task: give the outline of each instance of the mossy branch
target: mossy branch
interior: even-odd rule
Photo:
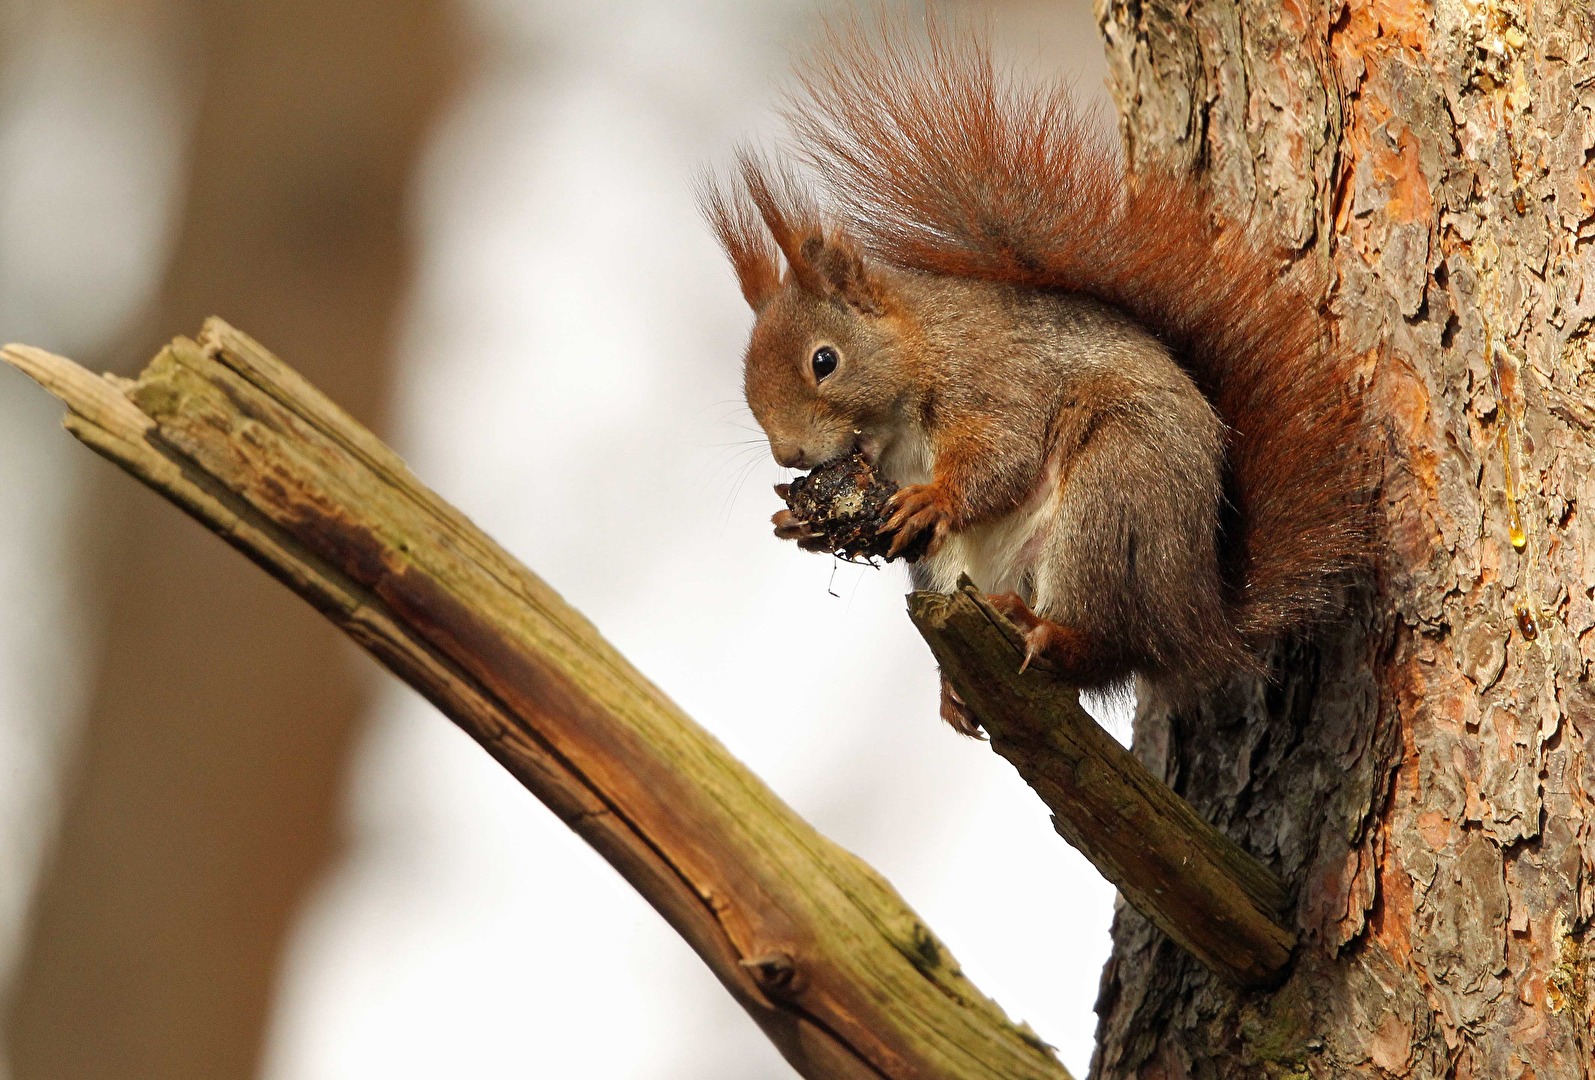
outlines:
[[[1285,973],[1297,938],[1281,922],[1290,900],[1279,878],[1200,816],[1184,799],[1155,777],[1080,707],[1077,692],[1038,669],[1019,674],[1023,648],[1018,632],[966,578],[955,593],[914,593],[908,611],[952,683],[989,736],[994,749],[1012,764],[1052,810],[1057,831],[1088,858],[1134,907],[1212,970],[1241,987],[1260,988],[1277,983]]]
[[[414,477],[393,452],[248,337],[213,319],[196,341],[178,338],[135,381],[93,375],[70,361],[26,346],[7,346],[2,356],[67,404],[72,434],[195,517],[308,601],[392,671],[430,699],[616,868],[693,947],[802,1076],[827,1080],[981,1078],[1066,1080],[1068,1074],[1031,1031],[1012,1022],[964,978],[954,960],[886,882],[860,861],[823,838],[631,666],[580,614]]]

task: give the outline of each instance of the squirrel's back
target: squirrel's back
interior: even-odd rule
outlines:
[[[1246,227],[1222,221],[1194,177],[1172,172],[1128,174],[1114,145],[1077,111],[1062,86],[1017,87],[999,77],[985,43],[932,26],[927,46],[912,44],[901,28],[887,25],[878,34],[838,31],[800,72],[804,91],[789,104],[788,117],[828,207],[874,260],[908,270],[1086,295],[1124,313],[1168,348],[1224,422],[1225,513],[1222,541],[1233,627],[1254,646],[1314,619],[1334,601],[1339,580],[1363,559],[1361,417],[1353,387],[1355,359],[1333,342],[1321,297]],[[765,241],[751,216],[742,237],[729,217],[720,227],[734,260],[764,252]],[[785,176],[766,173],[754,181],[792,190]]]

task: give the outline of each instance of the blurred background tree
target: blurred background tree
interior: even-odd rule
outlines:
[[[42,876],[4,1027],[18,1078],[167,1077],[171,1080],[254,1076],[288,925],[333,853],[335,810],[355,732],[369,705],[372,680],[343,640],[265,577],[117,476],[95,471],[81,513],[102,534],[87,581],[96,644],[86,713],[64,785],[59,832]],[[228,0],[191,4],[143,0],[152,10],[135,13],[85,1],[78,18],[123,20],[131,31],[183,35],[182,48],[162,47],[196,96],[176,241],[145,327],[195,327],[206,313],[226,311],[304,356],[308,367],[354,415],[381,427],[389,404],[398,323],[413,263],[404,203],[425,136],[456,81],[460,57],[457,13],[446,0],[369,0],[332,4],[295,0]],[[118,356],[148,352],[142,341]]]

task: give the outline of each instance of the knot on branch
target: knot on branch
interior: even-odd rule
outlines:
[[[780,998],[792,998],[803,990],[803,981],[795,961],[789,953],[782,951],[769,951],[740,961],[741,966],[749,970],[761,990],[771,997]]]

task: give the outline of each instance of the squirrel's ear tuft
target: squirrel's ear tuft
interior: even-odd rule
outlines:
[[[884,315],[888,300],[887,287],[869,267],[856,245],[842,235],[827,234],[813,200],[791,173],[744,148],[737,159],[740,184],[731,192],[711,181],[701,185],[700,201],[705,214],[731,260],[746,300],[757,313],[782,285],[779,258],[784,257],[790,282],[812,295],[841,302],[866,315]]]
[[[711,178],[706,178],[699,187],[699,202],[703,213],[731,262],[743,296],[755,313],[761,311],[780,286],[779,256],[757,209],[743,192],[728,193],[725,188]]]
[[[769,162],[753,151],[745,148],[739,152],[739,174],[748,197],[786,261],[790,276],[797,286],[812,293],[824,293],[825,286],[816,269],[804,255],[803,250],[807,239],[821,235],[819,216],[810,198],[790,172]]]
[[[886,313],[889,302],[889,290],[878,274],[870,268],[856,246],[844,238],[835,236],[827,237],[817,235],[809,238],[802,246],[802,255],[823,283],[823,292],[840,300],[863,315],[880,316]]]

